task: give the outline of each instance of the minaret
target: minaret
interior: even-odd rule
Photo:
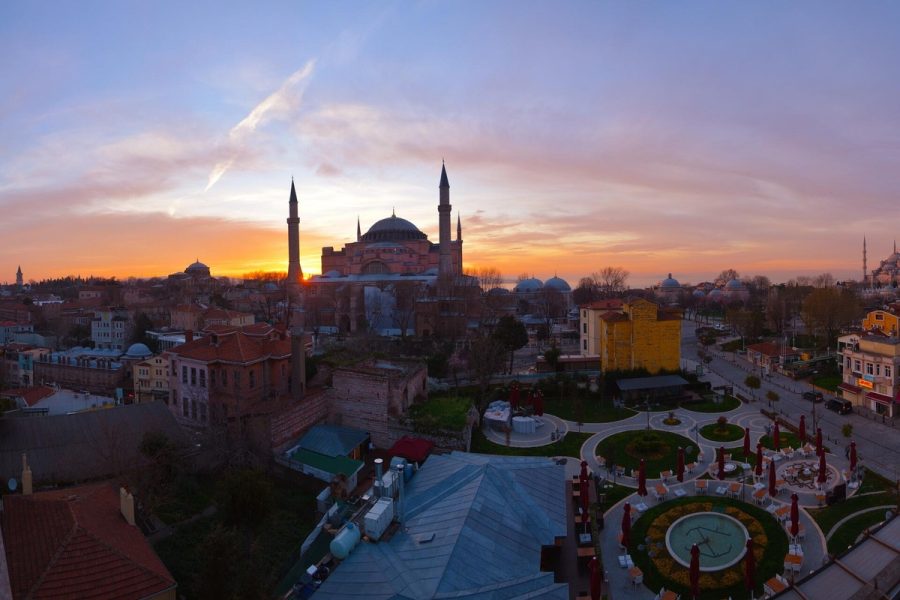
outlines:
[[[451,251],[450,247],[451,241],[451,214],[452,208],[450,204],[450,187],[445,167],[442,161],[442,169],[439,187],[439,204],[438,208],[439,216],[439,268],[438,270],[439,278],[443,279],[451,275],[452,269]]]
[[[358,215],[357,230],[357,235],[356,240],[358,243],[361,239],[361,230],[359,217]]]
[[[863,277],[862,284],[865,289],[868,274],[867,267],[867,256],[866,239],[864,235],[863,248]]]
[[[18,289],[21,290],[23,286],[23,274],[20,266],[19,265],[17,270],[16,277],[16,284]]]
[[[294,183],[292,179],[289,203],[288,233],[289,253],[289,262],[287,282],[287,289],[292,313],[289,317],[292,355],[291,364],[291,396],[293,400],[298,401],[303,398],[305,387],[305,345],[303,341],[303,322],[301,290],[302,273],[299,257],[299,227],[298,204]]]

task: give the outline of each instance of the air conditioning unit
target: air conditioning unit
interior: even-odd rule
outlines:
[[[364,517],[364,523],[366,534],[369,538],[377,541],[382,535],[394,518],[393,501],[391,498],[381,498],[375,504]]]

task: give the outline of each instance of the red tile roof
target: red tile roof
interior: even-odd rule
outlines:
[[[210,335],[198,339],[173,348],[168,352],[180,357],[207,362],[223,362],[248,364],[269,358],[284,358],[291,355],[291,343],[289,339],[269,339],[251,335],[242,330],[239,331],[232,327],[216,326],[209,329]],[[267,326],[271,332],[271,327]]]
[[[10,397],[21,397],[29,407],[34,405],[41,400],[50,396],[55,393],[55,389],[48,386],[36,386],[38,387],[18,388],[1,391],[0,395]]]
[[[621,308],[623,305],[623,299],[605,299],[595,301],[581,305],[580,308],[597,309],[603,309],[612,310]]]
[[[176,585],[174,579],[146,541],[138,528],[127,523],[119,512],[119,491],[114,485],[105,483],[34,494],[30,496],[5,496],[2,523],[10,580],[14,598],[55,599],[138,599],[159,593]]]
[[[618,321],[627,321],[628,317],[621,313],[611,311],[607,311],[600,315],[599,318],[605,321],[611,322]]]

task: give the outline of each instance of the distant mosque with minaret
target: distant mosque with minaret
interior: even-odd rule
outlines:
[[[900,283],[900,255],[897,251],[896,241],[894,241],[893,248],[893,252],[885,259],[880,261],[880,265],[869,273],[866,266],[867,255],[866,241],[864,237],[863,244],[863,269],[866,280],[865,283],[873,287],[897,287]]]

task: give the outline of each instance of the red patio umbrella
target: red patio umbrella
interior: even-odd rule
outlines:
[[[823,451],[820,455],[819,470],[817,478],[817,482],[820,484],[825,484],[827,480],[827,470],[825,457],[825,453]]]
[[[752,538],[747,540],[746,544],[745,565],[745,584],[747,591],[752,593],[755,586],[755,557],[753,551],[753,541]]]
[[[718,471],[717,478],[722,481],[725,477],[725,467],[724,448],[723,446],[718,449]]]
[[[697,544],[693,544],[691,549],[690,576],[690,581],[691,593],[694,598],[698,597],[700,593],[699,587],[700,573],[700,552]]]
[[[587,515],[589,510],[590,492],[589,480],[585,474],[580,479],[580,498],[583,515]],[[585,521],[585,528],[587,531],[587,524]]]
[[[763,457],[762,444],[758,442],[757,446],[756,459],[755,472],[757,477],[761,477],[762,473]]]
[[[514,382],[511,386],[510,393],[510,403],[513,410],[518,409],[520,396],[520,392],[518,383]]]
[[[600,565],[597,557],[595,555],[589,564],[590,580],[590,594],[592,600],[600,600],[602,589],[602,583],[600,571]]]
[[[806,428],[805,415],[801,415],[799,423],[799,435],[801,443],[806,443],[807,439]]]
[[[855,441],[851,441],[850,446],[849,460],[850,462],[850,471],[852,475],[854,473],[857,465],[857,453]]]
[[[646,484],[646,470],[644,458],[640,460],[638,479],[638,495],[643,498],[648,495]]]
[[[751,448],[750,431],[749,427],[745,427],[745,430],[743,446],[743,454],[746,460],[751,454]]]
[[[628,548],[630,541],[631,515],[630,517],[631,505],[626,502],[624,506],[624,510],[621,527],[622,531],[622,538],[621,545],[626,548]]]
[[[821,428],[817,428],[816,435],[816,455],[820,455],[824,454],[822,439],[822,432]]]
[[[535,394],[533,399],[534,405],[534,413],[541,417],[544,413],[543,404],[543,394],[539,389]]]
[[[777,451],[780,450],[780,430],[779,423],[776,419],[774,426],[773,441],[773,449]]]
[[[799,519],[798,496],[795,492],[791,496],[791,503],[790,518],[791,522],[790,533],[793,538],[796,538],[799,532]]]
[[[769,494],[772,498],[777,495],[776,480],[776,475],[775,462],[773,459],[769,464]]]
[[[583,480],[588,478],[588,464],[586,460],[582,460],[580,466],[580,471],[579,480]]]
[[[684,478],[685,464],[685,453],[684,448],[680,447],[678,449],[677,460],[676,475],[678,482],[683,482]]]

